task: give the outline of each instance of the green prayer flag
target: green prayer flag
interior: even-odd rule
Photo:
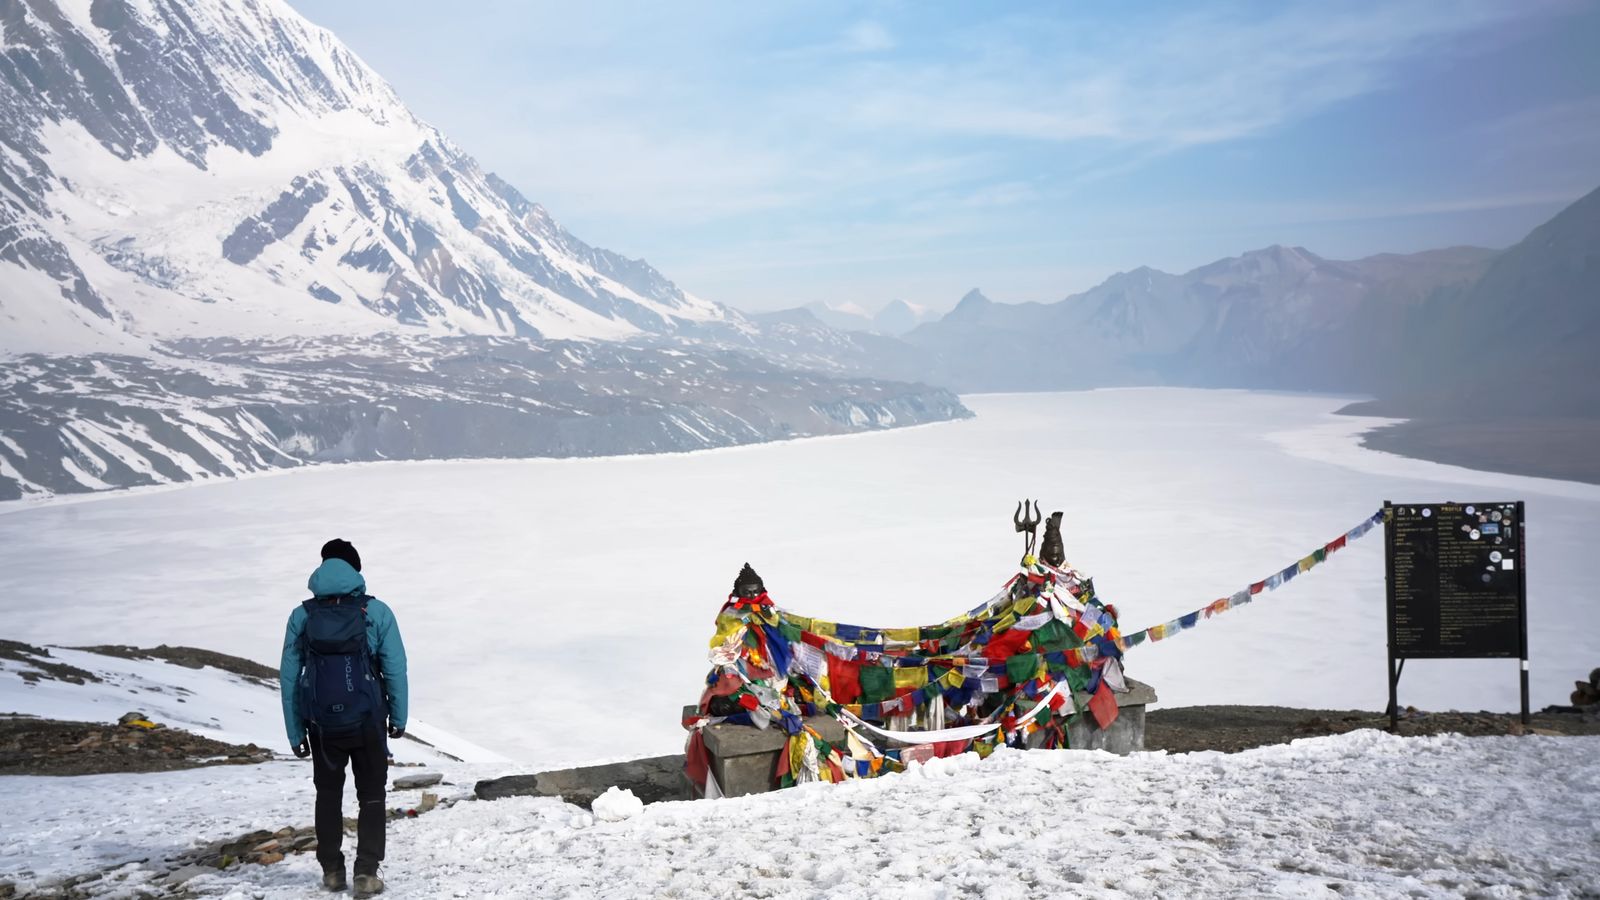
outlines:
[[[1019,685],[1034,677],[1039,667],[1040,657],[1037,653],[1028,652],[1014,654],[1005,661],[1007,676],[1013,685]]]
[[[1033,632],[1033,641],[1035,647],[1048,652],[1066,649],[1074,645],[1068,641],[1076,638],[1071,629],[1058,619],[1051,619],[1044,625]]]
[[[893,670],[879,665],[867,664],[861,666],[859,676],[862,693],[861,699],[862,703],[877,703],[888,699],[894,695]]]
[[[786,620],[779,624],[779,631],[786,640],[791,643],[800,643],[802,631],[798,626],[794,625]]]

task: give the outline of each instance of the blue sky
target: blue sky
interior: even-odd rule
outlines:
[[[298,10],[334,31],[394,85],[410,107],[592,244],[647,259],[692,293],[745,309],[775,309],[817,300],[876,309],[893,297],[942,309],[976,286],[998,301],[1055,300],[1140,264],[1176,272],[1273,243],[1300,245],[1334,259],[1462,244],[1506,247],[1600,181],[1600,3],[1573,0],[1191,4],[1183,3],[547,3],[471,0],[442,8],[436,0],[297,0]]]

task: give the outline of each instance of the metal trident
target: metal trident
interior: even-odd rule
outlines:
[[[1037,529],[1042,521],[1042,514],[1036,501],[1025,500],[1020,502],[1014,515],[1014,524],[1016,532],[1025,534],[1025,555],[1032,556],[1037,539]],[[1029,506],[1032,502],[1032,511],[1029,515]]]

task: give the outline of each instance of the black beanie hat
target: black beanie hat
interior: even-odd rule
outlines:
[[[355,547],[350,542],[336,538],[325,543],[321,549],[321,559],[325,561],[331,559],[339,559],[348,563],[357,571],[361,571],[361,563],[359,555]]]

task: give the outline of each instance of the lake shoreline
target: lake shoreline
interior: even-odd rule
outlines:
[[[1600,485],[1600,454],[1593,449],[1600,445],[1600,420],[1568,417],[1525,417],[1503,416],[1476,418],[1443,418],[1417,417],[1377,425],[1360,435],[1360,447],[1415,459],[1499,474],[1529,476]],[[1376,400],[1351,404],[1336,411],[1340,415],[1363,417],[1405,418],[1405,412]]]

